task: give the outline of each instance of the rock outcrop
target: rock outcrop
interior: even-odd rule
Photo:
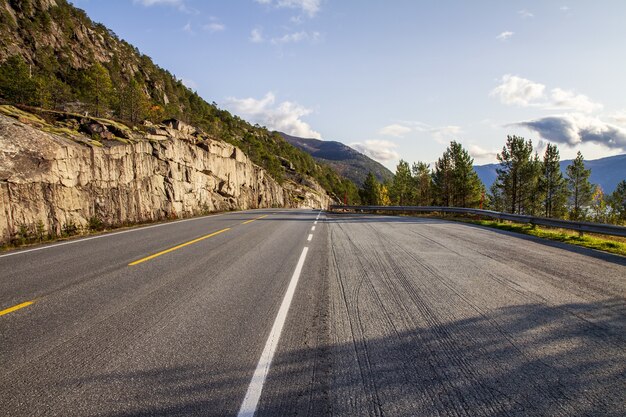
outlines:
[[[324,208],[330,203],[325,191],[315,182],[308,180],[299,183],[289,180],[280,185],[260,167],[252,163],[240,149],[221,141],[193,136],[193,127],[171,121],[163,125],[149,127],[144,139],[136,139],[102,146],[109,135],[102,135],[102,143],[86,138],[82,141],[47,132],[28,123],[0,114],[0,242],[4,243],[12,239],[23,228],[43,227],[47,233],[58,235],[68,224],[85,226],[94,219],[105,224],[118,225],[197,215],[217,211],[269,207],[303,207]]]

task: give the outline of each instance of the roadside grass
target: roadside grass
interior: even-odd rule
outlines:
[[[618,237],[609,236],[586,233],[581,237],[578,232],[565,229],[550,228],[509,222],[500,222],[493,220],[482,220],[454,217],[453,220],[474,224],[506,231],[529,235],[545,239],[603,251],[624,256],[626,256],[626,239]],[[449,216],[445,219],[451,219]]]

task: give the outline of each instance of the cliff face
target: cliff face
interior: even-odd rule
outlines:
[[[224,210],[270,207],[303,207],[324,208],[330,203],[326,193],[312,181],[304,185],[287,180],[281,186],[237,148],[221,141],[206,139],[199,144],[192,143],[194,138],[173,124],[165,129],[152,129],[157,135],[148,135],[151,139],[135,140],[108,146],[90,146],[60,135],[46,132],[24,119],[17,120],[0,114],[0,242],[6,242],[15,237],[22,226],[34,231],[37,224],[43,224],[47,233],[60,234],[65,225],[72,224],[85,226],[94,218],[107,224],[116,225],[195,215]]]

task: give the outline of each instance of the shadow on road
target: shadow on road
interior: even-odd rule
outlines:
[[[626,335],[615,329],[624,329],[626,306],[624,299],[611,299],[600,303],[563,305],[556,307],[533,304],[517,305],[462,320],[447,322],[435,317],[427,317],[430,326],[405,331],[393,325],[380,338],[358,337],[358,333],[368,331],[368,324],[355,319],[353,326],[361,326],[354,339],[343,342],[327,342],[344,338],[333,323],[329,325],[326,341],[314,346],[279,350],[274,360],[257,416],[302,415],[351,415],[532,416],[623,416],[626,399]],[[84,398],[90,402],[103,401],[101,409],[133,410],[97,413],[98,416],[120,417],[198,415],[226,415],[236,413],[253,371],[252,367],[235,368],[226,373],[214,373],[200,362],[181,367],[162,367],[143,372],[119,371],[90,379],[66,381],[67,385],[88,388],[124,387],[114,404],[97,397]]]

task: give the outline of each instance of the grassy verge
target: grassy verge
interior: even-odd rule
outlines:
[[[578,232],[565,229],[555,229],[524,224],[505,222],[500,222],[493,220],[476,220],[464,218],[452,218],[455,220],[522,234],[534,236],[541,238],[608,252],[619,255],[626,256],[626,239],[617,237],[589,234],[587,233],[583,236],[579,236]],[[447,216],[446,219],[451,219]]]

